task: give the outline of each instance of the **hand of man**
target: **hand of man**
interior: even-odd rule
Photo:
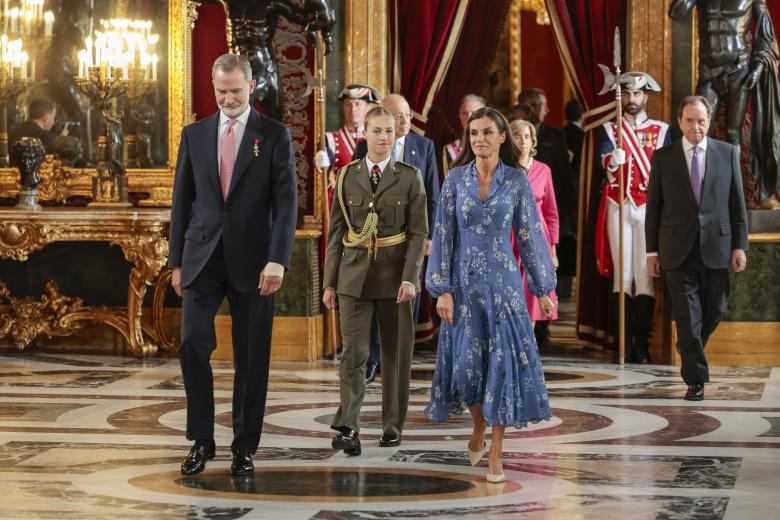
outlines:
[[[624,149],[617,148],[612,151],[611,156],[609,163],[609,169],[613,170],[617,169],[619,165],[625,164],[626,160],[626,154]]]
[[[736,249],[732,251],[731,258],[731,265],[735,273],[743,272],[746,267],[747,261],[745,251],[741,249]]]
[[[559,266],[559,260],[557,256],[557,249],[555,245],[553,245],[552,248],[552,258],[553,267],[557,270]]]
[[[556,307],[557,303],[553,302],[549,295],[546,295],[539,298],[538,299],[540,307],[544,316],[548,318],[551,318]]]
[[[398,293],[396,303],[401,303],[409,301],[415,298],[416,294],[416,290],[413,284],[407,283],[401,283]]]
[[[454,305],[452,295],[449,293],[447,293],[440,295],[437,301],[436,309],[442,321],[450,325],[454,324],[453,323]]]
[[[259,286],[261,296],[266,296],[274,293],[278,291],[282,284],[282,277],[274,276],[267,276],[261,272]]]
[[[180,297],[182,296],[181,279],[181,267],[175,267],[172,271],[172,275],[171,284],[176,294]]]
[[[331,288],[325,288],[323,294],[322,302],[325,306],[327,310],[333,310],[336,306],[336,293],[335,289]]]
[[[319,150],[315,155],[315,163],[318,169],[323,171],[330,167],[331,163],[330,158],[326,150]]]
[[[69,124],[67,123],[65,123],[62,128],[59,135],[62,136],[68,136],[69,134]]]
[[[426,241],[425,256],[429,256],[431,251],[432,244],[432,240],[428,240]]]
[[[661,272],[660,267],[660,262],[658,256],[647,256],[647,265],[648,271],[652,277],[656,278],[660,277]]]

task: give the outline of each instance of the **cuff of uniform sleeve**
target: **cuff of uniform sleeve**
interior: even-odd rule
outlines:
[[[649,252],[645,255],[649,257],[651,256],[656,257],[654,256],[658,256],[658,252]]]
[[[268,262],[263,271],[264,276],[271,276],[283,278],[285,269],[281,264],[276,263],[272,262]]]

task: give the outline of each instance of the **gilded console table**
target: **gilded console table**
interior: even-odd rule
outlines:
[[[10,313],[0,315],[0,338],[10,334],[20,350],[28,345],[37,335],[58,336],[69,335],[79,329],[84,321],[107,324],[121,333],[133,354],[140,357],[156,354],[158,346],[167,347],[160,324],[145,325],[142,320],[143,301],[148,286],[154,283],[165,266],[168,254],[167,233],[171,210],[160,208],[102,209],[74,208],[46,208],[41,211],[26,211],[3,207],[0,211],[0,258],[25,261],[30,253],[54,242],[73,241],[100,241],[119,246],[123,251],[126,260],[132,264],[129,280],[127,308],[119,311],[104,307],[84,307],[80,298],[60,294],[54,281],[47,282],[43,296],[37,301],[30,298],[17,299],[10,295],[5,285],[0,282],[0,298],[11,303]]]

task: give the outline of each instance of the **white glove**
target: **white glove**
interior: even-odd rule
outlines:
[[[608,170],[612,171],[616,170],[620,165],[625,164],[626,160],[626,155],[625,150],[619,148],[615,148],[612,152],[610,160],[608,164]]]
[[[331,166],[331,162],[327,151],[323,150],[319,150],[315,155],[315,163],[318,169],[323,170],[327,169]]]

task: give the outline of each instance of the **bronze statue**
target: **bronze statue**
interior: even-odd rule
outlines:
[[[279,76],[277,64],[272,45],[280,15],[292,22],[303,26],[311,38],[315,38],[320,31],[326,46],[326,53],[331,52],[333,48],[331,31],[335,22],[335,12],[329,0],[303,0],[302,2],[293,0],[227,0],[228,15],[232,25],[233,45],[239,54],[246,56],[250,61],[254,78],[257,84],[250,102],[260,101],[263,106],[265,114],[278,120],[282,121],[282,109],[279,91]]]
[[[31,137],[22,137],[10,147],[10,164],[20,170],[20,188],[17,207],[21,209],[30,209],[37,210],[42,208],[37,202],[37,187],[42,180],[39,174],[39,167],[45,156],[45,150],[43,144],[40,139]]]
[[[84,0],[61,0],[55,8],[55,20],[53,28],[53,40],[46,51],[45,60],[44,77],[46,81],[47,97],[66,113],[68,118],[77,121],[83,121],[84,117],[80,102],[80,93],[74,78],[78,72],[78,63],[73,61],[77,51],[84,46],[84,36],[80,28],[82,19],[89,14],[89,4]]]
[[[716,115],[722,102],[725,106],[725,120],[727,140],[741,149],[741,133],[749,98],[752,92],[751,168],[754,179],[758,181],[758,207],[765,209],[780,209],[780,203],[776,196],[778,188],[778,171],[780,164],[780,97],[777,74],[780,57],[773,27],[765,0],[673,0],[668,15],[674,19],[680,18],[697,6],[699,19],[699,72],[696,94],[706,97],[712,106],[711,131],[716,123]],[[751,41],[750,29],[754,21],[756,28]]]

